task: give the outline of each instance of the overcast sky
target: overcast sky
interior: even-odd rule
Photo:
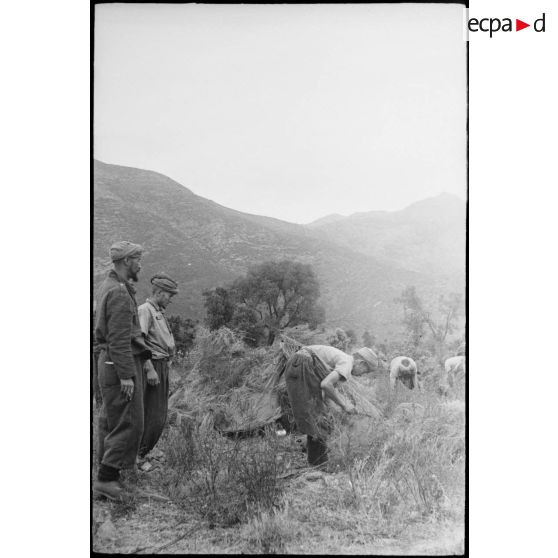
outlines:
[[[238,210],[304,224],[334,212],[346,215],[359,211],[400,209],[415,201],[447,191],[466,198],[466,44],[463,38],[463,7],[458,5],[397,4],[393,5],[171,5],[108,4],[95,6],[95,90],[94,157],[102,161],[157,171],[171,177],[199,195]]]

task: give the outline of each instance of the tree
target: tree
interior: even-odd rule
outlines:
[[[403,306],[404,317],[403,322],[409,334],[411,345],[416,348],[420,343],[424,335],[425,323],[427,317],[427,313],[423,308],[423,304],[416,292],[416,288],[413,286],[405,289],[399,298],[394,301],[401,303]]]
[[[328,343],[332,346],[341,350],[347,352],[351,344],[351,340],[345,331],[341,328],[336,328],[334,333],[328,337]]]
[[[310,265],[288,260],[275,262],[270,261],[251,268],[245,277],[237,280],[233,285],[233,289],[236,294],[238,303],[252,309],[258,316],[260,322],[269,327],[270,331],[275,331],[315,319],[315,309],[319,293],[319,287],[317,279]]]
[[[426,308],[424,303],[416,292],[416,288],[412,286],[405,289],[396,301],[402,303],[404,312],[404,322],[410,335],[410,343],[416,349],[425,335],[425,330],[429,333],[434,344],[434,348],[437,354],[441,355],[444,350],[444,344],[448,335],[454,332],[456,321],[462,311],[462,297],[458,292],[440,296],[438,302],[439,313],[437,318]]]
[[[193,346],[196,332],[195,330],[197,323],[188,318],[184,319],[179,316],[175,316],[173,315],[168,318],[169,325],[175,341],[176,352],[180,351],[183,353],[188,353]]]
[[[230,324],[234,314],[235,306],[232,295],[226,288],[218,287],[212,290],[207,290],[202,293],[204,297],[204,305],[206,310],[207,320],[207,325],[211,331],[218,329],[223,326]]]
[[[250,268],[245,276],[237,279],[227,288],[220,287],[204,293],[208,324],[212,330],[224,325],[242,331],[247,335],[246,341],[259,344],[265,336],[268,343],[272,345],[276,332],[284,328],[304,323],[308,323],[313,328],[325,320],[325,311],[316,303],[319,296],[319,284],[311,266],[290,260],[265,262]]]
[[[255,311],[245,306],[240,306],[236,308],[230,323],[231,328],[241,333],[245,342],[252,347],[256,347],[258,346],[267,340],[268,334],[267,330],[263,324],[258,320],[258,316]]]

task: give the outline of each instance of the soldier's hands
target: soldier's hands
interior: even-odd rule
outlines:
[[[134,383],[133,379],[122,379],[120,380],[121,386],[121,391],[125,398],[126,398],[129,402],[132,398],[134,387]]]
[[[143,367],[146,374],[146,378],[148,385],[152,385],[151,386],[159,384],[159,378],[151,360],[145,360]]]
[[[159,383],[159,378],[157,373],[153,367],[151,367],[151,368],[147,370],[147,383],[152,386],[160,384]]]

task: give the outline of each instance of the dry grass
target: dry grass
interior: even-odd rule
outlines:
[[[181,412],[183,420],[168,428],[158,445],[167,458],[164,467],[148,474],[151,487],[170,496],[176,520],[199,523],[196,533],[207,531],[206,536],[192,536],[168,551],[257,553],[377,553],[413,553],[415,543],[425,536],[421,548],[451,551],[459,547],[464,517],[465,412],[463,399],[441,397],[434,383],[421,393],[401,387],[391,392],[387,376],[365,377],[342,384],[345,395],[351,399],[362,414],[349,417],[333,405],[327,417],[333,429],[328,444],[332,473],[314,479],[306,473],[283,480],[281,475],[295,463],[304,464],[306,459],[293,435],[279,439],[269,430],[259,437],[231,440],[222,436],[214,429],[214,425],[251,417],[253,401],[248,395],[258,393],[297,343],[288,341],[282,348],[246,349],[232,332],[203,332],[190,356],[191,368],[179,370],[171,405]],[[112,518],[121,525],[138,525],[146,509],[116,509]],[[290,409],[284,388],[277,388],[285,413]]]
[[[312,330],[306,325],[300,325],[288,328],[285,328],[282,332],[280,338],[289,338],[295,341],[301,345],[328,345],[328,339],[331,335],[331,331],[321,330]]]
[[[268,511],[264,511],[256,515],[241,529],[240,538],[244,542],[242,552],[248,554],[282,554],[286,552],[288,546],[299,539],[303,534],[299,523],[293,520],[288,509],[283,505],[280,510]]]
[[[172,429],[159,445],[167,456],[167,468],[160,477],[160,482],[165,492],[174,501],[194,510],[212,525],[230,526],[244,521],[255,514],[275,508],[281,493],[279,476],[283,471],[283,461],[279,458],[282,452],[272,432],[267,435],[246,441],[228,439],[220,435],[213,427],[211,415],[206,415],[201,424],[188,424]]]
[[[439,395],[434,386],[420,392],[400,386],[391,391],[386,373],[382,376],[364,377],[340,384],[340,390],[354,403],[359,414],[349,417],[332,404],[327,418],[333,430],[329,441],[331,469],[347,474],[348,482],[338,500],[353,509],[371,515],[377,520],[403,522],[414,518],[456,510],[457,515],[461,515],[464,495],[464,407],[461,401],[450,403]],[[229,393],[227,401],[220,400],[221,417],[227,414],[227,404],[249,418],[251,410],[242,408],[242,400],[247,401],[245,394],[259,390],[274,372],[280,371],[289,357],[301,346],[300,342],[288,336],[282,335],[274,351],[240,351],[237,339],[228,332],[221,332],[213,339],[202,339],[202,361],[206,351],[225,353],[229,349],[229,358],[239,358],[244,364],[244,379],[239,387]],[[288,413],[289,407],[284,388],[279,387],[284,409]],[[252,365],[256,359],[261,363],[259,368]],[[219,403],[213,398],[213,409]]]
[[[348,474],[353,506],[377,520],[403,524],[416,518],[434,515],[442,517],[463,517],[465,449],[464,428],[464,405],[460,402],[449,404],[430,392],[418,392],[403,389],[383,399],[377,395],[382,404],[383,419],[373,419],[366,417],[356,417],[348,421],[338,419],[330,442],[332,461]]]

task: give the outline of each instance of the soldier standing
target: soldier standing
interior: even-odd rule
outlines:
[[[113,267],[98,290],[96,310],[95,336],[100,352],[98,360],[98,378],[103,402],[98,423],[99,444],[98,451],[99,464],[98,477],[93,486],[94,493],[115,500],[122,499],[124,488],[120,482],[120,470],[134,467],[143,430],[143,361],[151,357],[151,353],[145,344],[140,328],[134,287],[130,281],[137,282],[141,266],[142,246],[121,240],[109,248]]]
[[[169,390],[169,362],[175,352],[175,341],[168,322],[165,316],[165,310],[173,296],[178,293],[177,283],[167,273],[161,272],[151,277],[152,294],[138,309],[141,330],[145,337],[146,344],[151,351],[152,357],[144,363],[144,431],[140,445],[139,457],[143,458],[154,448],[162,433],[167,419]]]

